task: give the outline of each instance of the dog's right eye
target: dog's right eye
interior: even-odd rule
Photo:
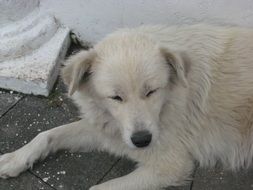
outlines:
[[[153,90],[152,90],[147,93],[146,96],[147,97],[151,96],[151,95],[157,91],[157,89]]]
[[[124,100],[119,96],[114,96],[110,97],[110,98],[117,101],[122,102]]]

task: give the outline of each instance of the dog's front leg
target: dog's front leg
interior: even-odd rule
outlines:
[[[3,154],[5,155],[0,156],[0,178],[12,177],[16,176],[23,171],[31,167],[36,160],[44,158],[51,152],[54,152],[61,149],[80,150],[87,150],[99,148],[100,143],[96,140],[98,140],[99,131],[96,131],[96,127],[89,125],[85,120],[81,120],[76,122],[61,126],[41,133],[36,136],[31,142],[19,149],[11,153]]]
[[[190,160],[185,160],[185,162],[175,163],[174,164],[170,163],[170,164],[166,163],[162,164],[157,161],[159,163],[154,163],[154,166],[142,166],[137,169],[131,173],[125,176],[111,180],[102,184],[91,187],[90,190],[160,190],[166,187],[180,185],[184,183],[188,180],[190,175],[193,168],[193,162]],[[180,159],[178,159],[183,161],[184,158]]]

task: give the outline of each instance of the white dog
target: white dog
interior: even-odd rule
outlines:
[[[156,190],[172,185],[180,185],[188,180],[194,166],[193,162],[197,160],[201,166],[213,166],[218,160],[231,170],[249,166],[252,162],[253,152],[253,30],[244,28],[228,27],[220,27],[204,25],[194,25],[177,27],[150,26],[133,29],[122,29],[110,35],[92,49],[88,51],[81,51],[68,60],[62,72],[63,79],[69,87],[69,93],[80,108],[82,113],[82,120],[46,131],[41,133],[28,144],[14,152],[6,154],[0,157],[0,177],[4,178],[16,176],[21,172],[32,166],[36,160],[60,149],[87,151],[95,149],[104,150],[119,156],[126,156],[138,162],[138,168],[133,172],[125,176],[91,187],[90,190]]]

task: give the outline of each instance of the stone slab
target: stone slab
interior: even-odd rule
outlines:
[[[22,174],[17,178],[11,178],[6,180],[2,179],[0,179],[0,190],[53,190],[53,188],[46,184],[44,182],[28,172]]]
[[[77,112],[73,105],[67,105],[71,103],[69,100],[63,101],[63,97],[60,95],[52,94],[52,97],[49,99],[45,99],[38,97],[32,97],[30,96],[26,97],[16,104],[16,106],[0,119],[0,151],[4,152],[8,151],[12,151],[17,148],[20,147],[28,142],[33,138],[40,132],[72,121],[77,119]]]
[[[117,159],[105,153],[99,153],[95,152],[91,153],[74,153],[62,152],[55,155],[49,156],[46,160],[35,165],[32,171],[35,175],[37,175],[46,182],[55,188],[59,189],[70,190],[87,190],[94,185],[103,177],[116,161]]]
[[[198,169],[195,175],[193,186],[192,190],[249,190],[253,189],[253,169],[246,170],[242,170],[237,172],[226,171],[220,168],[215,168],[213,169]]]
[[[0,89],[0,117],[14,105],[20,100],[22,96],[18,94],[8,93],[4,91],[1,91]]]

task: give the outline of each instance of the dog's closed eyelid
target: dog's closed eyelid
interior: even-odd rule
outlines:
[[[115,95],[117,96],[109,96],[110,99],[120,102],[123,102],[123,98],[121,96]]]
[[[156,88],[156,89],[148,91],[145,95],[147,97],[149,97],[159,89],[160,88]]]

